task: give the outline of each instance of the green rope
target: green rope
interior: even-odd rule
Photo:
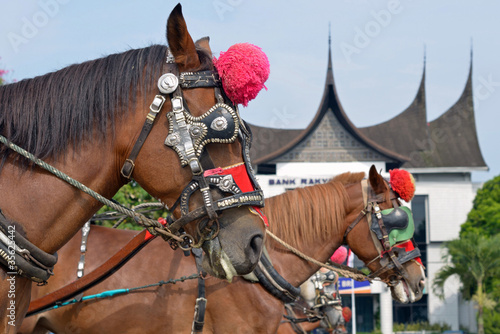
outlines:
[[[152,287],[165,285],[168,284],[175,284],[178,282],[183,282],[187,280],[196,279],[201,276],[198,274],[193,274],[189,276],[183,276],[177,279],[170,279],[166,281],[160,281],[156,283],[146,285],[132,288],[124,289],[108,290],[101,293],[82,297],[80,300],[75,298],[46,309],[38,312],[37,313],[45,312],[65,306],[68,306],[73,304],[87,301],[107,298],[111,298],[116,296],[126,294],[135,291]]]
[[[53,174],[78,189],[86,193],[99,201],[115,210],[132,218],[140,225],[148,229],[150,233],[157,235],[157,234],[154,228],[164,229],[163,225],[156,221],[127,208],[106,198],[79,182],[52,166],[46,163],[42,160],[36,157],[31,153],[11,142],[4,136],[0,135],[0,142],[4,144],[9,148],[33,162],[37,165]]]

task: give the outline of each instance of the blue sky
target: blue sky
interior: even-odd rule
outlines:
[[[216,56],[234,43],[249,42],[260,46],[268,56],[271,64],[271,74],[264,91],[242,111],[242,116],[253,124],[284,128],[304,128],[309,124],[317,110],[324,87],[328,49],[328,31],[331,26],[334,75],[340,99],[354,125],[361,127],[385,121],[397,115],[412,102],[420,82],[426,50],[426,90],[428,120],[432,121],[453,105],[462,93],[469,70],[471,45],[473,49],[473,79],[475,112],[481,150],[490,172],[473,172],[473,181],[484,181],[500,174],[499,136],[500,78],[500,39],[496,36],[500,28],[500,2],[492,1],[369,0],[277,1],[253,0],[182,1],[184,15],[193,39],[210,35],[212,48]],[[139,48],[155,43],[165,43],[165,26],[168,15],[177,2],[156,0],[138,1],[55,0],[21,1],[0,0],[0,68],[11,70],[6,79],[17,80],[33,77],[76,63],[133,48]]]

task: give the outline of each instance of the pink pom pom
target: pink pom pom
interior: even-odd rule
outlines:
[[[330,259],[332,262],[341,264],[346,260],[348,251],[347,250],[345,247],[342,246],[338,248],[331,257]]]
[[[246,43],[232,45],[226,52],[221,52],[219,59],[214,58],[214,64],[220,76],[225,93],[234,104],[242,104],[247,107],[249,101],[255,98],[262,88],[268,89],[264,84],[269,77],[270,67],[268,59],[264,52],[258,47],[252,44]]]

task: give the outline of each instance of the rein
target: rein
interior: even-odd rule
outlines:
[[[43,311],[48,308],[54,307],[60,303],[79,294],[101,282],[119,269],[155,237],[147,234],[148,230],[143,230],[135,236],[121,249],[103,264],[88,274],[59,289],[36,300],[30,303],[26,316],[27,317]]]
[[[351,278],[358,281],[367,281],[371,282],[375,279],[379,278],[379,275],[390,269],[396,268],[400,276],[408,281],[408,274],[402,264],[415,258],[421,255],[417,247],[413,251],[406,252],[404,248],[397,247],[412,241],[407,241],[390,247],[387,231],[383,219],[378,203],[384,202],[383,195],[378,195],[374,194],[372,188],[368,187],[368,183],[365,179],[362,184],[363,196],[367,203],[365,207],[354,221],[349,225],[344,234],[343,243],[346,244],[346,237],[363,218],[367,217],[368,224],[372,218],[369,214],[373,213],[377,220],[379,227],[383,234],[381,242],[383,248],[378,256],[367,264],[369,264],[381,258],[381,268],[374,272],[368,275],[354,268],[336,263],[328,264],[322,263],[307,255],[285,242],[268,230],[265,232],[281,245],[299,257],[316,265],[333,271],[347,278]],[[261,283],[276,297],[286,302],[290,300],[290,290],[286,284],[280,283],[280,280],[285,280],[276,272],[272,280],[265,276]],[[394,193],[391,188],[390,195],[394,208],[398,208],[399,204]],[[370,229],[375,245],[378,250],[382,247],[375,242],[377,238],[375,233]],[[258,269],[262,266],[263,254]],[[390,286],[394,283],[390,281],[385,283]],[[370,190],[370,198],[368,199],[366,194]],[[387,263],[384,264],[382,260]]]

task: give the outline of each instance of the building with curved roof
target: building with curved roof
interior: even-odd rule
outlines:
[[[312,121],[303,129],[276,129],[251,125],[254,137],[251,150],[251,157],[257,172],[257,176],[266,196],[272,196],[293,188],[325,182],[331,177],[346,171],[366,171],[373,163],[387,178],[389,169],[402,168],[411,172],[416,180],[416,195],[409,205],[414,213],[415,227],[415,238],[421,251],[429,282],[443,265],[441,255],[443,242],[457,238],[460,226],[466,219],[479,185],[471,183],[471,172],[488,169],[481,152],[475,124],[472,88],[472,52],[469,74],[463,90],[455,104],[433,121],[427,120],[425,78],[425,59],[420,84],[414,99],[405,110],[387,121],[358,129],[350,120],[340,101],[335,84],[331,52],[329,47],[326,78],[322,99]],[[392,323],[427,321],[431,323],[447,323],[456,331],[462,326],[475,331],[475,312],[470,304],[463,301],[458,290],[458,283],[450,280],[445,287],[445,300],[434,295],[429,283],[421,301],[414,304],[403,305],[393,301],[387,288],[381,284],[372,284],[370,293],[357,295],[358,330],[373,331],[375,323],[374,314],[380,311],[382,333],[392,333]]]

